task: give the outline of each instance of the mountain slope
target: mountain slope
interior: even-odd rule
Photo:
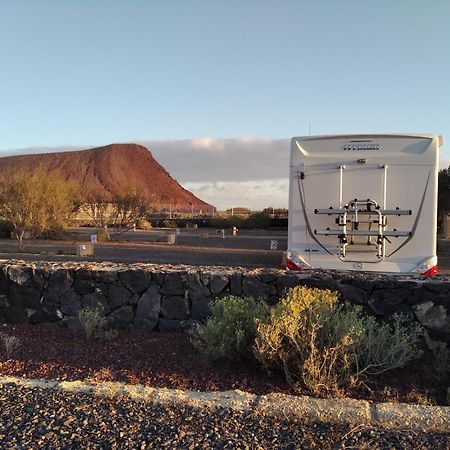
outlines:
[[[64,178],[74,181],[80,188],[80,196],[83,201],[94,195],[98,195],[109,202],[115,194],[119,194],[131,189],[136,190],[150,202],[155,205],[172,205],[180,207],[192,205],[200,207],[211,207],[181,186],[153,157],[149,149],[137,144],[113,144],[88,150],[14,156],[0,158],[0,175],[14,172],[20,170],[31,172],[39,168],[47,172],[58,170]]]

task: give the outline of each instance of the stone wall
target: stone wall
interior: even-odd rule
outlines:
[[[189,330],[208,316],[210,303],[215,298],[227,295],[262,297],[270,304],[275,304],[286,288],[297,285],[332,289],[340,292],[341,298],[360,305],[373,315],[387,317],[400,312],[407,322],[418,321],[429,331],[431,336],[450,341],[450,280],[445,278],[425,279],[407,277],[325,272],[292,273],[280,270],[255,270],[176,266],[62,263],[61,264],[16,262],[0,265],[0,323],[26,323],[79,328],[78,311],[85,306],[101,308],[109,327],[118,329],[157,330],[164,331]]]

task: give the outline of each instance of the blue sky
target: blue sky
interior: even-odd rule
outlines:
[[[40,147],[95,146],[116,142],[160,142],[234,139],[237,143],[255,138],[255,156],[259,139],[277,140],[308,133],[310,122],[312,134],[360,132],[437,132],[450,139],[450,2],[443,0],[340,0],[279,1],[258,0],[113,1],[91,0],[39,1],[0,1],[0,155],[19,149]],[[270,185],[266,173],[262,179],[255,167],[254,179],[232,180],[240,161],[231,157],[229,178],[216,179],[220,183],[260,181],[261,189]],[[200,166],[196,180],[183,178],[183,170],[172,173],[170,160],[164,165],[181,183],[202,183]],[[273,201],[287,203],[287,192]],[[284,175],[274,171],[273,180],[282,180],[288,167]],[[288,148],[281,148],[282,157],[287,159]],[[450,160],[450,153],[444,149],[442,157]]]

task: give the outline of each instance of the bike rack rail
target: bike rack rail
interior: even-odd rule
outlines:
[[[375,200],[369,199],[364,200],[354,199],[347,203],[344,207],[323,209],[315,209],[313,213],[332,216],[337,215],[335,221],[339,228],[335,229],[328,228],[324,230],[314,230],[314,234],[326,236],[337,236],[339,243],[339,258],[343,261],[348,261],[346,253],[355,251],[366,252],[372,247],[378,261],[380,261],[386,258],[386,241],[390,242],[388,237],[407,237],[411,236],[411,231],[387,230],[388,217],[393,216],[412,215],[412,210],[396,208],[397,209],[382,209]],[[366,242],[355,242],[355,237],[367,237]],[[362,224],[367,225],[367,229],[360,229]],[[349,243],[352,248],[348,248]],[[353,261],[356,262],[365,262],[363,261]]]

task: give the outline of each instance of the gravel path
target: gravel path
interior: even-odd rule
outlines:
[[[351,428],[315,422],[307,423],[294,419],[280,419],[261,414],[247,413],[220,409],[212,411],[207,409],[177,406],[161,406],[132,401],[124,397],[119,399],[96,397],[91,395],[20,387],[11,383],[0,388],[0,449],[144,449],[151,448],[190,449],[301,449],[443,449],[450,448],[450,434],[403,431],[389,431],[366,426]]]

